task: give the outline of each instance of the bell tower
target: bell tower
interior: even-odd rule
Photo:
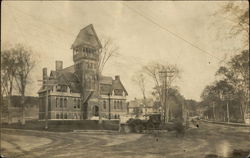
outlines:
[[[97,77],[98,69],[98,65],[100,54],[100,50],[102,47],[97,35],[92,24],[91,24],[80,30],[80,31],[71,48],[73,51],[73,57],[75,73],[76,73],[81,83],[81,89],[82,100],[86,100],[89,96],[92,93],[96,92],[97,88],[98,81]],[[83,105],[83,113],[87,113],[87,105],[85,105],[85,108]],[[84,118],[88,116],[83,116]]]

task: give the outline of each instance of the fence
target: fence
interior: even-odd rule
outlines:
[[[101,124],[97,121],[99,120],[49,120],[48,123],[48,130],[51,131],[62,131],[67,132],[75,130],[117,130],[118,132],[119,126],[119,121],[117,120],[103,120]],[[7,124],[3,124],[2,127],[5,128],[25,129],[34,130],[45,130],[45,121],[31,120],[30,121],[26,121],[26,125],[22,125],[19,123]]]

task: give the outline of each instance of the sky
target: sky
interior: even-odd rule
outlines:
[[[103,74],[110,76],[120,75],[121,80],[129,94],[128,99],[141,98],[142,94],[139,88],[132,80],[133,75],[140,70],[143,66],[153,62],[165,63],[177,65],[181,72],[180,77],[173,85],[178,87],[181,93],[185,98],[190,99],[200,100],[201,93],[205,86],[212,83],[216,79],[215,73],[222,64],[221,60],[238,53],[238,49],[242,47],[242,37],[238,36],[233,38],[225,38],[232,24],[230,17],[219,14],[214,15],[226,1],[221,2],[217,1],[212,2],[206,1],[176,1],[143,1],[139,2],[117,1],[84,2],[78,1],[24,1],[20,2],[14,1],[2,1],[1,28],[1,39],[2,49],[10,47],[17,43],[21,43],[29,47],[33,50],[37,65],[33,70],[31,76],[31,83],[27,90],[27,95],[36,96],[40,85],[38,81],[42,78],[42,68],[47,67],[49,71],[55,69],[55,60],[63,60],[63,67],[71,66],[73,63],[71,46],[80,30],[89,24],[93,24],[98,36],[100,39],[111,38],[114,44],[119,47],[119,56],[111,58],[105,67]],[[146,81],[147,98],[150,97],[153,85],[152,81],[149,77]],[[240,5],[248,5],[248,2],[239,2]]]

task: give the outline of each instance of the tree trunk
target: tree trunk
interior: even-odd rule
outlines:
[[[8,120],[8,124],[12,123],[11,122],[10,112],[11,102],[11,97],[9,93],[8,100],[7,110]]]
[[[25,97],[23,93],[21,96],[21,105],[22,113],[22,117],[21,124],[24,125],[25,125],[25,107],[24,103]]]

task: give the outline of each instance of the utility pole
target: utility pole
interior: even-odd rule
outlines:
[[[38,82],[43,82],[43,87],[44,85],[46,90],[45,93],[46,91],[44,98],[45,96],[45,114],[44,117],[45,115],[44,121],[45,119],[45,129],[48,129],[48,100],[49,92],[47,86],[53,86],[56,84],[49,84],[47,83],[47,79],[45,80],[38,80]]]
[[[163,84],[162,82],[163,87],[162,91],[163,97],[162,95],[163,101],[164,111],[164,115],[163,120],[164,118],[164,123],[168,122],[169,120],[169,105],[167,105],[168,93],[168,87],[172,86],[170,85],[171,83],[169,82],[169,86],[168,84],[168,78],[174,77],[173,76],[174,71],[172,70],[165,70],[163,71],[159,71],[161,77],[162,75],[163,79]],[[170,81],[170,78],[169,80]]]
[[[110,93],[108,93],[108,97],[109,107],[109,121],[111,118],[111,112],[110,99]]]
[[[98,70],[96,77],[97,75],[97,90],[96,90],[98,98],[97,96],[98,100],[99,108],[99,122],[97,123],[101,124],[102,122],[102,110],[101,95],[100,80],[100,76],[101,76],[99,72]]]

